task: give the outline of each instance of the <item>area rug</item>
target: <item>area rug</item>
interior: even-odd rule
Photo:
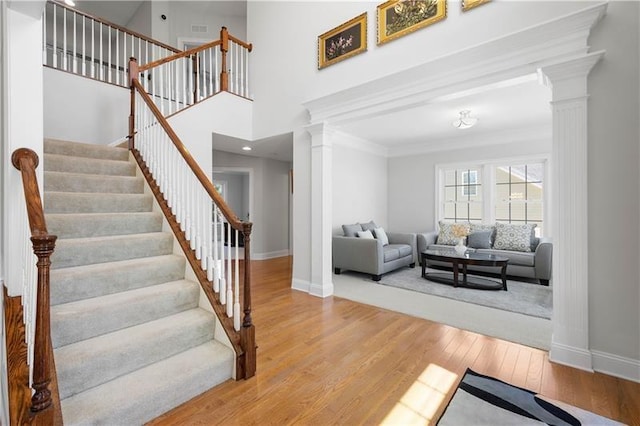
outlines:
[[[462,288],[434,282],[425,279],[420,276],[421,268],[403,268],[383,275],[380,284],[452,299],[523,314],[541,318],[550,319],[552,311],[552,288],[538,284],[508,280],[507,285],[509,290],[482,290]]]
[[[471,370],[467,369],[452,398],[437,424],[441,426],[454,425],[539,425],[543,424],[556,425],[620,425],[622,424],[588,411],[536,394],[530,391],[504,382],[497,379],[479,374]]]

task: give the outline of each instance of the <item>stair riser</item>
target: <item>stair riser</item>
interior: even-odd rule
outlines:
[[[130,259],[171,254],[173,245],[172,235],[167,233],[153,233],[155,234],[134,235],[128,238],[116,238],[112,237],[80,239],[60,240],[56,242],[56,249],[51,257],[52,269],[56,269],[68,267],[125,260]]]
[[[152,210],[152,196],[144,194],[108,194],[52,192],[45,192],[44,197],[45,212],[53,214],[60,213],[93,213],[126,212],[148,212]]]
[[[51,323],[53,347],[56,348],[100,335],[160,318],[194,308],[198,305],[199,293],[198,287],[195,283],[184,281],[153,286],[146,289],[141,289],[109,296],[112,299],[101,301],[83,301],[62,305],[58,305],[51,308]]]
[[[161,256],[153,259],[141,259],[123,262],[92,265],[82,267],[57,269],[51,271],[51,304],[55,305],[102,296],[149,286],[183,279],[185,268],[185,259],[178,256]]]
[[[61,348],[55,351],[60,397],[63,399],[131,372],[150,364],[164,359],[213,339],[215,323],[212,317],[203,311],[203,315],[189,316],[192,310],[184,313],[110,334]],[[174,325],[168,320],[174,320]]]
[[[87,215],[83,214],[48,214],[46,218],[49,232],[61,239],[121,235],[126,235],[143,233],[158,232],[162,230],[162,217],[160,213],[139,213],[137,214],[118,215],[110,214],[91,214]]]
[[[78,157],[65,156],[50,154],[44,154],[44,170],[47,171],[101,175],[124,176],[135,176],[135,164],[128,161],[121,161],[93,159]]]
[[[101,193],[126,193],[139,194],[143,193],[143,178],[115,176],[108,176],[88,175],[54,172],[44,172],[44,185],[45,191],[76,192]]]
[[[98,145],[86,144],[71,142],[49,139],[45,139],[44,144],[44,152],[50,154],[102,159],[125,161],[129,158],[129,154],[127,149]]]

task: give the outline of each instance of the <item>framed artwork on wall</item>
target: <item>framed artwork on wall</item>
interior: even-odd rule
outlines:
[[[390,0],[377,6],[377,44],[380,45],[442,20],[446,18],[447,10],[447,5],[446,0]]]
[[[321,69],[363,52],[367,50],[367,12],[360,15],[323,34],[318,37],[318,69]]]
[[[491,1],[492,0],[462,0],[462,9],[463,11],[467,11],[480,5],[485,4]]]

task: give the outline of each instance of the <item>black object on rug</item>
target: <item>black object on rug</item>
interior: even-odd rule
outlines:
[[[560,425],[619,425],[620,423],[570,405],[544,397],[533,392],[475,372],[467,369],[452,398],[437,424],[442,426],[451,425],[520,425],[537,424]]]

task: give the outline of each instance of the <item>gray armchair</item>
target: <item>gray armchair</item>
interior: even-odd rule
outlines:
[[[332,246],[333,250],[333,264],[335,273],[340,274],[342,269],[371,274],[373,281],[381,280],[381,275],[404,266],[415,267],[416,257],[416,233],[386,233],[390,244],[384,245],[380,239],[371,239],[343,236],[333,236]]]

